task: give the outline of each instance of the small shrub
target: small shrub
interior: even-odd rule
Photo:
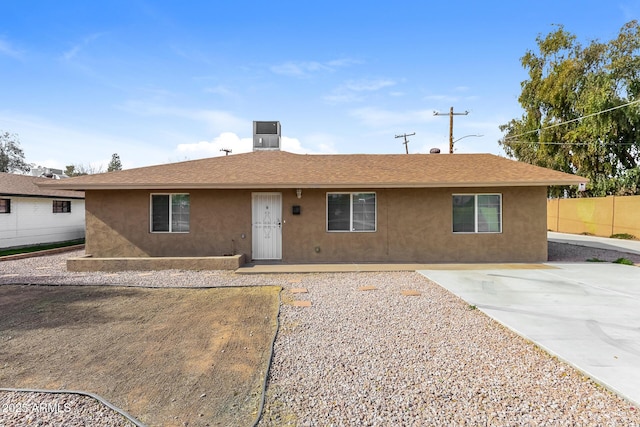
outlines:
[[[612,262],[614,263],[626,265],[634,265],[634,262],[628,259],[624,258],[619,258]]]
[[[633,235],[626,233],[619,233],[617,234],[613,234],[609,237],[612,238],[629,240],[636,240],[636,237]]]

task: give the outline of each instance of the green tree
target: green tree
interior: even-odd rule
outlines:
[[[118,154],[114,153],[110,162],[108,165],[107,171],[109,172],[122,170],[122,166],[120,158]]]
[[[72,164],[66,166],[64,174],[70,177],[101,173],[103,173],[102,166],[96,168],[90,165],[86,166],[83,164]]]
[[[87,173],[79,170],[80,169],[77,165],[71,164],[73,165],[67,165],[64,172],[67,176],[71,177],[78,176],[87,175]]]
[[[584,176],[590,179],[588,194],[595,195],[612,194],[619,191],[626,175],[640,163],[640,108],[637,102],[640,91],[640,27],[637,21],[631,21],[622,27],[617,38],[608,42],[591,41],[586,47],[578,43],[575,36],[567,32],[560,26],[546,36],[537,37],[537,51],[528,51],[521,59],[522,66],[528,71],[528,79],[521,83],[522,90],[519,100],[524,112],[521,118],[513,119],[499,128],[506,133],[500,143],[508,155],[529,163]]]
[[[9,173],[18,172],[30,172],[30,166],[25,162],[24,153],[20,146],[19,140],[17,135],[6,132],[0,132],[0,172],[5,172]]]

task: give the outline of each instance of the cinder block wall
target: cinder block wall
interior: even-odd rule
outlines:
[[[638,213],[640,209],[640,196],[610,196],[606,197],[571,199],[550,199],[547,203],[547,226],[549,230],[553,231],[577,234],[587,233],[599,236],[608,237],[614,234],[630,234],[640,238],[640,224]]]

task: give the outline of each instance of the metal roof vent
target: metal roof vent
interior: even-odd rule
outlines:
[[[280,150],[281,132],[280,122],[276,121],[253,121],[253,151],[264,150]]]
[[[440,154],[441,150],[438,148],[431,148],[430,150],[430,154]]]

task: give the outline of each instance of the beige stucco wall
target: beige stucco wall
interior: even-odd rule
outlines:
[[[297,263],[322,262],[539,262],[547,259],[546,221],[546,189],[542,187],[520,188],[444,189],[355,189],[352,191],[375,191],[377,195],[377,231],[370,233],[331,233],[326,231],[326,189],[304,189],[300,200],[293,189],[283,190],[283,261]],[[191,231],[185,234],[158,234],[149,232],[149,191],[138,190],[124,192],[86,191],[87,221],[86,252],[96,257],[187,256],[211,256],[242,252],[251,260],[251,190],[190,190],[191,208]],[[484,192],[503,194],[503,232],[498,234],[452,234],[451,194]],[[292,205],[301,205],[301,215],[292,215]]]
[[[384,189],[374,190],[377,194],[377,233],[326,233],[326,190],[304,190],[302,200],[293,199],[284,203],[286,225],[283,231],[283,259],[292,262],[527,262],[547,261],[546,221],[546,188],[430,189]],[[452,193],[503,193],[503,234],[452,234]],[[290,210],[292,204],[301,204],[302,216],[291,216]],[[320,248],[320,252],[315,251],[316,246]]]
[[[189,191],[191,204],[190,233],[150,233],[150,191],[142,190],[131,191],[89,191],[85,193],[86,207],[86,253],[96,257],[192,256],[217,256],[233,253],[251,254],[251,191],[197,190]],[[171,193],[171,191],[158,190],[152,193]]]

